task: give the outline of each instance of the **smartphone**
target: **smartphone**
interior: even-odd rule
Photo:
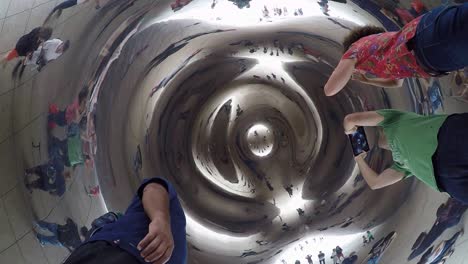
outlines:
[[[366,135],[363,127],[358,127],[356,131],[353,133],[348,135],[353,150],[354,156],[357,156],[364,152],[368,152],[370,150]]]

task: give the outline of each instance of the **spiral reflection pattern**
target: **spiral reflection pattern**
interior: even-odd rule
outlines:
[[[123,209],[134,188],[142,177],[161,175],[174,182],[187,215],[189,248],[189,263],[275,263],[288,248],[308,237],[356,233],[379,224],[400,205],[408,186],[401,184],[372,193],[357,174],[350,147],[341,126],[344,115],[353,111],[390,106],[384,91],[364,87],[351,81],[346,89],[334,98],[326,98],[322,87],[342,54],[341,39],[355,24],[378,23],[375,19],[353,3],[331,5],[332,17],[323,16],[317,3],[306,1],[291,3],[284,1],[177,1],[171,5],[168,1],[115,1],[107,7],[108,14],[81,25],[88,34],[88,41],[81,41],[82,49],[90,49],[90,58],[81,58],[89,67],[81,74],[96,79],[93,95],[97,122],[98,150],[96,163],[105,201],[109,209]],[[134,171],[132,163],[136,152],[141,156],[142,168]],[[384,159],[371,159],[372,167],[383,167],[389,160],[388,156]],[[368,137],[372,142],[375,138],[372,133]]]

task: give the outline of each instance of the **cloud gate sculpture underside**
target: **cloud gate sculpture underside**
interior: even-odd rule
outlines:
[[[166,178],[174,184],[186,213],[189,263],[277,263],[286,258],[290,264],[297,251],[326,239],[327,253],[338,244],[345,244],[348,252],[356,251],[359,256],[369,253],[361,245],[363,232],[385,223],[407,199],[414,182],[407,180],[382,190],[372,191],[359,174],[348,139],[343,133],[342,120],[347,113],[376,109],[397,107],[421,113],[429,112],[427,107],[417,103],[418,80],[407,80],[402,89],[371,89],[367,85],[352,81],[336,97],[325,97],[323,87],[343,53],[342,39],[354,26],[369,24],[383,26],[390,31],[400,26],[382,13],[376,3],[369,1],[289,1],[257,0],[131,1],[115,0],[104,5],[99,12],[84,12],[63,23],[63,32],[68,32],[71,48],[58,60],[52,63],[35,76],[32,89],[56,87],[54,97],[70,98],[85,86],[90,88],[89,116],[96,131],[93,148],[94,172],[99,183],[104,203],[108,210],[124,211],[142,178],[159,175]],[[378,170],[388,166],[392,155],[376,148],[372,150],[369,159],[372,167]],[[368,133],[368,139],[374,145],[377,133]],[[26,72],[23,79],[32,73]]]

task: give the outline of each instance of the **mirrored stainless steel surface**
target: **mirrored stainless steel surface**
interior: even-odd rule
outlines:
[[[327,254],[328,263],[332,248],[340,244],[349,255],[353,250],[362,262],[369,250],[362,246],[362,234],[368,230],[389,228],[389,221],[416,192],[411,179],[374,192],[367,186],[357,169],[349,142],[342,129],[342,120],[347,113],[384,108],[399,108],[422,113],[431,113],[425,89],[419,80],[407,80],[401,89],[376,89],[352,80],[343,92],[334,97],[325,97],[322,88],[343,54],[341,42],[350,29],[363,24],[382,25],[388,30],[397,30],[403,23],[394,8],[409,5],[409,1],[379,1],[179,0],[175,1],[116,0],[102,2],[98,11],[89,3],[67,19],[53,17],[48,23],[60,39],[70,41],[70,47],[60,58],[47,64],[40,72],[27,68],[21,77],[10,77],[11,66],[2,71],[2,85],[10,87],[31,86],[31,100],[14,102],[14,114],[4,121],[13,123],[13,131],[25,131],[14,137],[15,155],[25,169],[47,160],[48,124],[47,118],[52,102],[62,108],[70,104],[85,86],[91,93],[86,104],[88,161],[71,170],[72,179],[68,180],[65,198],[50,198],[47,193],[24,190],[26,203],[34,218],[45,219],[55,214],[76,219],[83,225],[89,225],[93,215],[109,210],[124,211],[142,178],[163,176],[174,184],[186,213],[189,256],[188,263],[281,263],[281,259],[293,264],[296,257],[304,264],[307,251],[315,257],[320,249]],[[376,169],[386,168],[392,156],[375,147],[370,154],[370,165]],[[30,120],[37,120],[37,126],[24,126],[20,111],[27,108]],[[376,142],[376,131],[368,130],[368,139],[373,147]],[[87,199],[93,199],[89,211]]]

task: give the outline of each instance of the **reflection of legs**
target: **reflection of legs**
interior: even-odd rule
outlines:
[[[52,235],[48,236],[40,234],[36,234],[37,238],[41,244],[41,245],[45,245],[49,244],[55,246],[62,246],[62,245],[58,239],[58,225],[54,223],[50,223],[41,220],[36,222],[38,227],[42,229],[44,231],[48,231],[52,233]]]
[[[44,186],[43,181],[40,177],[39,179],[32,181],[34,182],[28,183],[26,187],[29,189],[37,189],[45,191],[48,191],[46,187]]]
[[[450,238],[450,239],[446,241],[446,247],[452,247],[455,243],[458,238],[461,234],[461,231],[460,231],[456,233]]]
[[[77,0],[67,0],[63,2],[55,7],[52,11],[52,13],[58,10],[61,10],[69,8],[73,6],[77,5]]]
[[[47,180],[47,176],[45,171],[47,170],[48,165],[41,165],[26,170],[27,175],[28,174],[36,174],[39,178],[31,182],[27,182],[27,178],[25,183],[27,188],[30,190],[33,188],[35,189],[39,189],[44,191],[48,191],[48,190],[44,184],[44,180],[45,182]]]
[[[28,174],[35,174],[39,176],[42,176],[44,173],[45,165],[40,165],[38,166],[26,169],[25,172]]]
[[[424,238],[420,245],[415,249],[409,257],[408,260],[410,260],[423,253],[447,228],[447,227],[442,224],[438,223],[439,224],[434,224],[430,231],[427,234]]]
[[[441,242],[444,243],[442,251],[440,252],[438,257],[435,259],[434,259],[432,263],[440,263],[450,256],[452,253],[453,255],[453,247],[456,241],[461,234],[462,232],[461,233],[460,231],[455,234],[448,240]]]
[[[54,246],[62,246],[62,245],[58,239],[59,238],[55,235],[51,236],[46,236],[41,234],[37,234],[36,236],[39,241],[43,246],[48,244]]]
[[[48,148],[49,156],[50,158],[57,157],[62,157],[67,155],[68,148],[67,147],[67,140],[61,140],[53,136],[50,136],[48,140]]]
[[[40,220],[41,221],[37,221],[37,225],[42,229],[46,231],[48,231],[52,233],[56,236],[57,236],[58,225],[54,223],[51,223]]]
[[[47,24],[50,19],[54,13],[58,11],[57,15],[60,16],[63,9],[66,9],[75,5],[77,5],[77,0],[69,0],[65,1],[56,6],[49,14],[46,19],[45,18],[44,24]]]

